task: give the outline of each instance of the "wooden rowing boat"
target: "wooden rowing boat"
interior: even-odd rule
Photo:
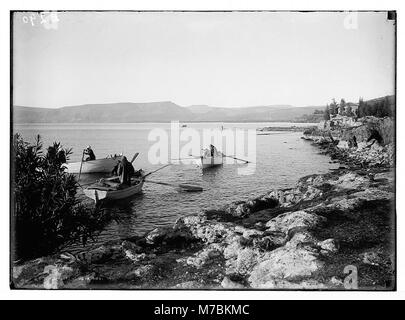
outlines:
[[[97,173],[110,173],[118,162],[118,160],[121,160],[122,156],[116,156],[114,157],[106,158],[87,161],[82,161],[82,167],[81,172],[82,174]],[[66,163],[65,166],[68,173],[79,173],[80,171],[81,162],[72,162],[70,163]]]
[[[223,155],[221,154],[213,157],[211,156],[202,156],[196,160],[197,165],[203,169],[205,169],[216,166],[223,165]]]
[[[206,148],[202,150],[202,154],[200,157],[196,157],[195,161],[197,165],[203,169],[218,166],[223,164],[223,159],[224,155],[220,152],[213,146],[211,147],[213,148]]]
[[[98,183],[88,187],[83,190],[86,196],[94,200],[96,203],[101,201],[105,202],[106,201],[111,201],[123,199],[128,198],[137,194],[141,192],[144,182],[143,178],[138,180],[133,180],[133,184],[131,186],[121,189],[117,188],[119,185],[119,183],[115,183],[111,181]]]

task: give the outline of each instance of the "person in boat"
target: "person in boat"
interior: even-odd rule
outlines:
[[[211,157],[214,157],[216,153],[216,150],[215,145],[214,147],[211,143],[210,146],[210,153]]]
[[[84,154],[88,156],[87,157],[85,160],[86,161],[96,160],[96,157],[91,147],[92,146],[86,146],[88,147],[84,150]]]
[[[117,163],[113,168],[111,172],[112,177],[113,176],[117,176],[118,174],[118,170],[121,164],[121,160],[119,158]]]
[[[119,175],[119,180],[122,186],[123,185],[130,186],[131,184],[131,177],[134,175],[135,171],[133,165],[129,162],[125,156],[124,155],[122,159],[119,163],[117,171],[118,177]]]

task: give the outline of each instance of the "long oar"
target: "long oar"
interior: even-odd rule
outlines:
[[[172,164],[170,163],[168,164],[167,164],[155,170],[148,173],[142,177],[144,179],[148,176],[158,171],[159,171],[168,166]]]
[[[183,158],[173,159],[170,160],[174,161],[189,160],[191,160],[196,159],[201,157],[199,156],[192,156],[188,158]]]
[[[203,191],[203,188],[199,186],[195,185],[185,184],[177,184],[164,182],[148,180],[145,180],[145,182],[153,183],[163,185],[179,188],[186,190],[184,191],[194,192],[198,192]]]
[[[78,178],[77,182],[78,181],[79,182],[81,174],[83,161],[84,155],[84,151],[83,149],[82,155],[80,168]]]
[[[129,162],[133,163],[134,160],[138,157],[139,153],[140,152],[136,152],[133,157],[131,161]]]
[[[223,154],[224,157],[227,157],[232,158],[236,160],[242,161],[246,163],[250,163],[250,161],[238,158],[231,156],[230,156]]]

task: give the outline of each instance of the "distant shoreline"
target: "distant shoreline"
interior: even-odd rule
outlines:
[[[129,122],[41,122],[19,123],[11,123],[14,125],[48,125],[52,124],[69,125],[85,125],[89,124],[93,125],[114,124],[140,124],[167,123],[171,123],[171,121],[176,121],[175,119],[170,121],[151,121]],[[252,121],[188,121],[184,122],[180,121],[178,122],[182,124],[201,123],[258,123],[285,123],[298,124],[317,125],[318,123],[307,122],[283,121],[271,121],[256,120]]]

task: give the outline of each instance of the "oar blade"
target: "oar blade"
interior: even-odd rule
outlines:
[[[250,163],[250,161],[242,159],[232,156],[230,156],[223,154],[224,157],[228,157],[236,160],[245,162],[246,163]]]
[[[147,179],[149,180],[145,180],[145,182],[153,183],[156,184],[169,186],[174,187],[180,190],[190,192],[199,192],[203,191],[203,188],[197,185],[186,184],[182,183],[180,184],[170,183],[158,181],[154,181]]]
[[[133,163],[134,160],[138,157],[139,153],[140,152],[136,152],[133,157],[131,161],[129,162]]]
[[[179,184],[178,186],[185,191],[192,192],[199,192],[203,191],[203,188],[199,186],[186,184]]]

